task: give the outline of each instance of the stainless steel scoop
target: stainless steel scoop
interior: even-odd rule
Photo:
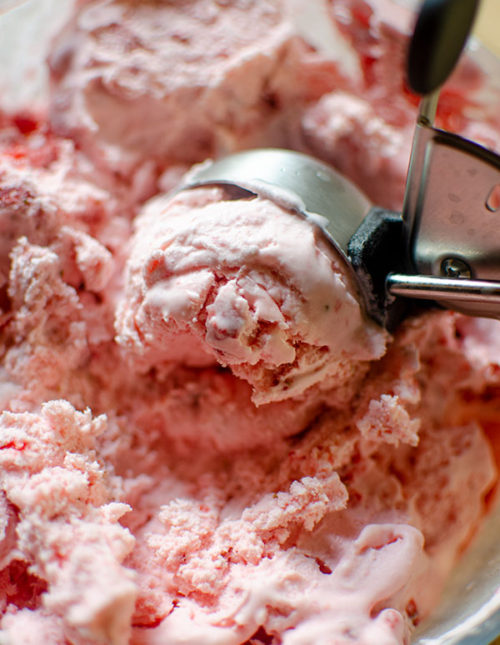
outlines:
[[[392,330],[414,306],[416,301],[437,304],[472,315],[500,318],[500,237],[497,233],[500,215],[500,156],[469,140],[433,126],[440,86],[453,69],[471,29],[479,0],[426,0],[422,5],[410,44],[408,59],[408,81],[412,90],[424,94],[415,132],[402,215],[376,207],[350,182],[328,166],[306,155],[286,150],[264,149],[241,152],[201,167],[189,177],[182,189],[205,185],[227,185],[280,202],[316,223],[344,260],[355,278],[366,312],[379,323]]]

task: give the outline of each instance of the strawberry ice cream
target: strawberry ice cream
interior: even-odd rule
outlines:
[[[227,3],[222,6],[209,0],[193,3],[189,1],[160,3],[118,2],[83,3],[73,20],[57,40],[49,60],[54,90],[51,112],[52,123],[58,132],[70,135],[96,158],[103,159],[121,173],[129,174],[140,166],[146,171],[177,162],[189,163],[244,147],[246,141],[268,143],[271,136],[280,139],[282,105],[289,111],[308,89],[290,81],[304,65],[308,46],[294,33],[285,3],[272,1]]]
[[[262,0],[157,2],[81,0],[48,55],[52,86],[46,114],[2,114],[0,126],[0,399],[0,644],[136,645],[403,645],[438,604],[444,583],[477,532],[496,494],[500,459],[500,324],[438,309],[405,320],[392,336],[366,316],[348,268],[314,223],[270,199],[219,187],[174,190],[190,164],[255,145],[279,145],[310,152],[339,168],[381,205],[400,208],[416,102],[405,88],[399,67],[412,16],[377,11],[375,2],[340,0],[316,4],[330,35],[354,44],[357,73],[348,74],[342,60],[307,34],[297,17],[298,4]],[[497,146],[500,128],[493,115],[474,127],[467,113],[483,80],[481,71],[468,62],[451,82],[440,118]]]
[[[359,370],[365,372],[369,361],[381,357],[385,349],[385,333],[365,318],[341,261],[335,259],[318,231],[303,219],[264,199],[230,199],[223,189],[187,191],[172,199],[164,196],[151,200],[137,221],[128,264],[128,274],[117,321],[118,342],[131,350],[133,363],[144,362],[144,370],[164,360],[174,360],[196,365],[217,361],[252,385],[254,402],[260,404],[300,395],[315,384],[326,390],[349,387],[351,380]]]

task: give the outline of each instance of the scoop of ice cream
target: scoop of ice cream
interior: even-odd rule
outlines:
[[[315,384],[325,389],[345,384],[358,369],[362,370],[384,352],[386,333],[364,316],[344,264],[323,240],[321,232],[309,222],[266,199],[232,199],[221,188],[188,190],[173,198],[161,196],[150,202],[138,219],[127,269],[126,289],[117,316],[116,325],[118,342],[147,368],[161,361],[187,361],[194,366],[216,360],[253,385],[253,400],[259,404],[298,395]]]
[[[117,0],[112,2],[98,1],[83,3],[53,49],[50,59],[54,95],[51,114],[52,124],[59,133],[69,134],[98,158],[103,155],[107,162],[125,173],[137,165],[174,160],[189,162],[200,161],[212,154],[240,148],[257,135],[261,142],[272,140],[276,114],[284,100],[292,105],[299,88],[289,80],[296,72],[296,52],[307,47],[295,37],[287,17],[286,4],[269,0],[232,2],[222,5],[214,0],[153,3]]]

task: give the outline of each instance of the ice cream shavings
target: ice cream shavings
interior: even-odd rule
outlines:
[[[120,564],[134,545],[134,538],[118,524],[119,518],[128,510],[128,506],[114,502],[108,505],[109,491],[108,475],[95,460],[95,439],[104,429],[105,421],[103,417],[92,419],[90,412],[78,413],[66,401],[53,401],[43,406],[40,414],[25,413],[21,414],[3,413],[0,418],[2,442],[0,449],[0,487],[18,512],[17,549],[19,556],[29,562],[31,570],[48,583],[48,589],[43,598],[44,606],[62,618],[65,629],[79,637],[85,636],[119,644],[128,642],[130,616],[134,606],[136,593],[132,573]]]

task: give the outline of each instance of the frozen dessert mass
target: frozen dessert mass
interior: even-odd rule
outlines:
[[[283,147],[308,153],[338,169],[380,206],[400,210],[418,100],[404,85],[403,62],[413,15],[387,0],[146,0],[79,0],[52,42],[46,60],[51,85],[45,109],[1,109],[0,126],[0,645],[409,645],[416,626],[435,609],[448,576],[475,535],[496,496],[500,458],[500,323],[433,308],[407,318],[391,335],[366,316],[347,268],[315,226],[277,202],[217,186],[177,190],[183,176],[196,164],[252,147]],[[442,93],[437,123],[500,151],[500,115],[474,113],[476,98],[486,79],[476,64],[464,58]]]

